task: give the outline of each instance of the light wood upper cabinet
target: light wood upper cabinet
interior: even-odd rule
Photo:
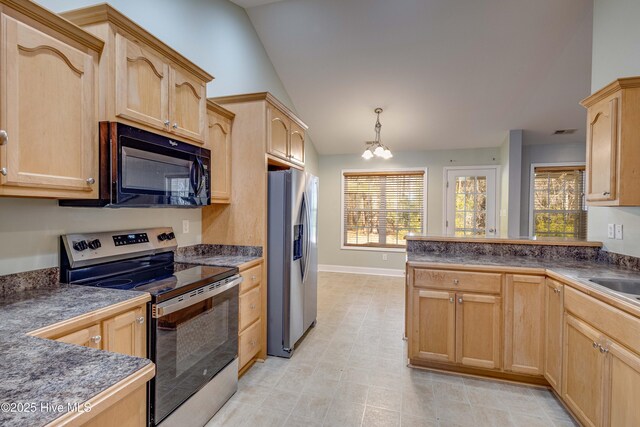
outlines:
[[[563,325],[563,299],[564,293],[562,284],[551,279],[547,278],[545,286],[545,314],[544,319],[545,331],[544,376],[557,393],[561,394],[562,359]]]
[[[116,88],[115,92],[116,110],[116,116],[138,122],[160,130],[168,130],[167,122],[169,118],[169,64],[158,55],[154,54],[151,49],[145,47],[138,42],[129,39],[121,34],[115,33],[115,74]]]
[[[586,199],[590,205],[601,206],[640,206],[640,192],[636,191],[640,183],[640,176],[637,165],[640,160],[640,77],[618,79],[581,102],[588,109],[587,118],[587,132]]]
[[[464,293],[456,295],[456,358],[457,362],[467,366],[491,369],[498,369],[502,366],[500,362],[501,342],[501,298],[493,295],[486,295]]]
[[[104,321],[103,326],[104,341],[103,346],[104,350],[140,357],[146,357],[146,314],[143,308],[136,308]]]
[[[456,320],[455,316],[456,308],[454,292],[425,290],[415,289],[413,293],[413,299],[412,303],[413,309],[413,328],[410,334],[411,344],[411,352],[410,357],[443,362],[455,362],[455,352]]]
[[[205,142],[206,106],[206,85],[201,81],[192,77],[187,72],[176,67],[171,67],[170,91],[169,95],[170,103],[169,115],[172,121],[171,125],[172,131],[179,135],[197,142]]]
[[[211,199],[212,203],[230,203],[232,191],[231,185],[232,179],[232,126],[234,114],[210,101],[207,102],[207,123],[206,146],[211,152]]]
[[[268,135],[268,143],[267,147],[268,153],[282,158],[288,160],[289,158],[289,136],[291,123],[289,118],[283,113],[274,107],[270,105],[267,108],[268,124],[269,128]]]
[[[0,17],[0,50],[3,54],[0,64],[1,85],[0,92],[0,195],[60,198],[97,198],[98,139],[97,134],[97,84],[96,73],[99,51],[69,40],[41,23],[21,22],[25,18],[5,7]],[[45,11],[40,19],[60,20]],[[88,41],[94,38],[87,33]]]
[[[213,77],[108,4],[100,4],[63,13],[63,17],[105,40],[105,50],[100,61],[100,120],[118,121],[188,142],[204,143],[206,136],[206,85]]]
[[[598,349],[603,339],[600,333],[585,322],[568,314],[566,314],[564,324],[564,353],[563,364],[562,397],[571,410],[578,416],[585,426],[602,426],[603,399],[604,355]]]
[[[544,308],[545,276],[516,275],[510,274],[506,276],[505,297],[505,309],[504,366],[506,370],[519,373],[534,375],[543,375],[544,356],[543,358],[544,338],[543,328],[544,322]]]
[[[292,122],[291,126],[290,145],[290,161],[299,165],[303,166],[305,162],[305,130],[300,126],[296,123]]]
[[[58,338],[57,341],[98,349],[102,349],[102,330],[100,324],[95,324]]]

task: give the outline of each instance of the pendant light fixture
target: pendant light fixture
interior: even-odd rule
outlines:
[[[385,159],[389,159],[393,157],[391,152],[388,147],[384,146],[381,142],[380,137],[381,124],[379,118],[380,115],[383,111],[383,109],[378,107],[373,111],[377,116],[375,127],[375,141],[366,141],[366,148],[362,156],[366,161],[374,157],[379,157]]]

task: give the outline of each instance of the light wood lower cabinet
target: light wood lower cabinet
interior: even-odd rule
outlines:
[[[104,335],[103,349],[112,352],[141,357],[146,357],[146,312],[145,307],[139,307],[106,320],[102,324]]]
[[[640,426],[640,406],[637,402],[637,396],[640,396],[640,356],[628,350],[615,342],[607,342],[605,349],[607,350],[605,364],[604,383],[604,420],[603,425],[607,427],[626,426]]]
[[[101,314],[92,315],[90,320],[84,323],[82,320],[66,322],[57,325],[53,325],[34,332],[33,335],[72,344],[78,345],[139,357],[147,357],[147,307],[145,303],[134,307],[130,306],[101,315]]]
[[[564,285],[554,280],[547,278],[545,286],[544,330],[544,375],[549,383],[557,393],[561,393],[563,328],[563,322],[564,304],[563,306]]]
[[[497,296],[463,293],[456,295],[456,361],[462,365],[490,369],[497,369],[501,367],[500,360],[501,338],[501,298]]]
[[[544,362],[544,311],[545,277],[541,276],[508,274],[506,278],[505,293],[505,322],[504,351],[505,370],[520,373],[534,375],[542,375]]]
[[[455,314],[456,308],[454,292],[415,289],[413,293],[413,329],[410,334],[411,344],[411,352],[410,357],[441,362],[455,362],[456,357],[455,352],[456,319]]]
[[[564,325],[564,352],[562,390],[562,396],[567,405],[580,419],[587,426],[602,426],[603,390],[604,356],[599,350],[601,339],[600,333],[585,322],[570,315],[566,315]]]
[[[247,268],[240,267],[240,274],[243,279],[239,291],[239,316],[238,339],[239,370],[242,374],[249,367],[251,362],[259,358],[261,353],[266,353],[266,333],[265,329],[266,309],[265,292],[263,282],[263,278],[264,270],[262,260],[260,263]]]

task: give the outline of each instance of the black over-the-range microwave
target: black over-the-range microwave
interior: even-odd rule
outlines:
[[[192,145],[117,122],[99,122],[99,199],[75,200],[59,200],[60,206],[106,207],[163,207],[196,208],[210,204],[211,156],[210,150]]]

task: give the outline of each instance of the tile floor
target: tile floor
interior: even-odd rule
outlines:
[[[404,303],[403,278],[331,273],[320,273],[319,279],[317,324],[304,339],[290,360],[270,357],[263,363],[258,363],[240,380],[239,390],[209,423],[207,427],[220,426],[334,426],[338,427],[361,426],[476,426],[577,426],[549,390],[406,368],[406,344],[402,339]]]

